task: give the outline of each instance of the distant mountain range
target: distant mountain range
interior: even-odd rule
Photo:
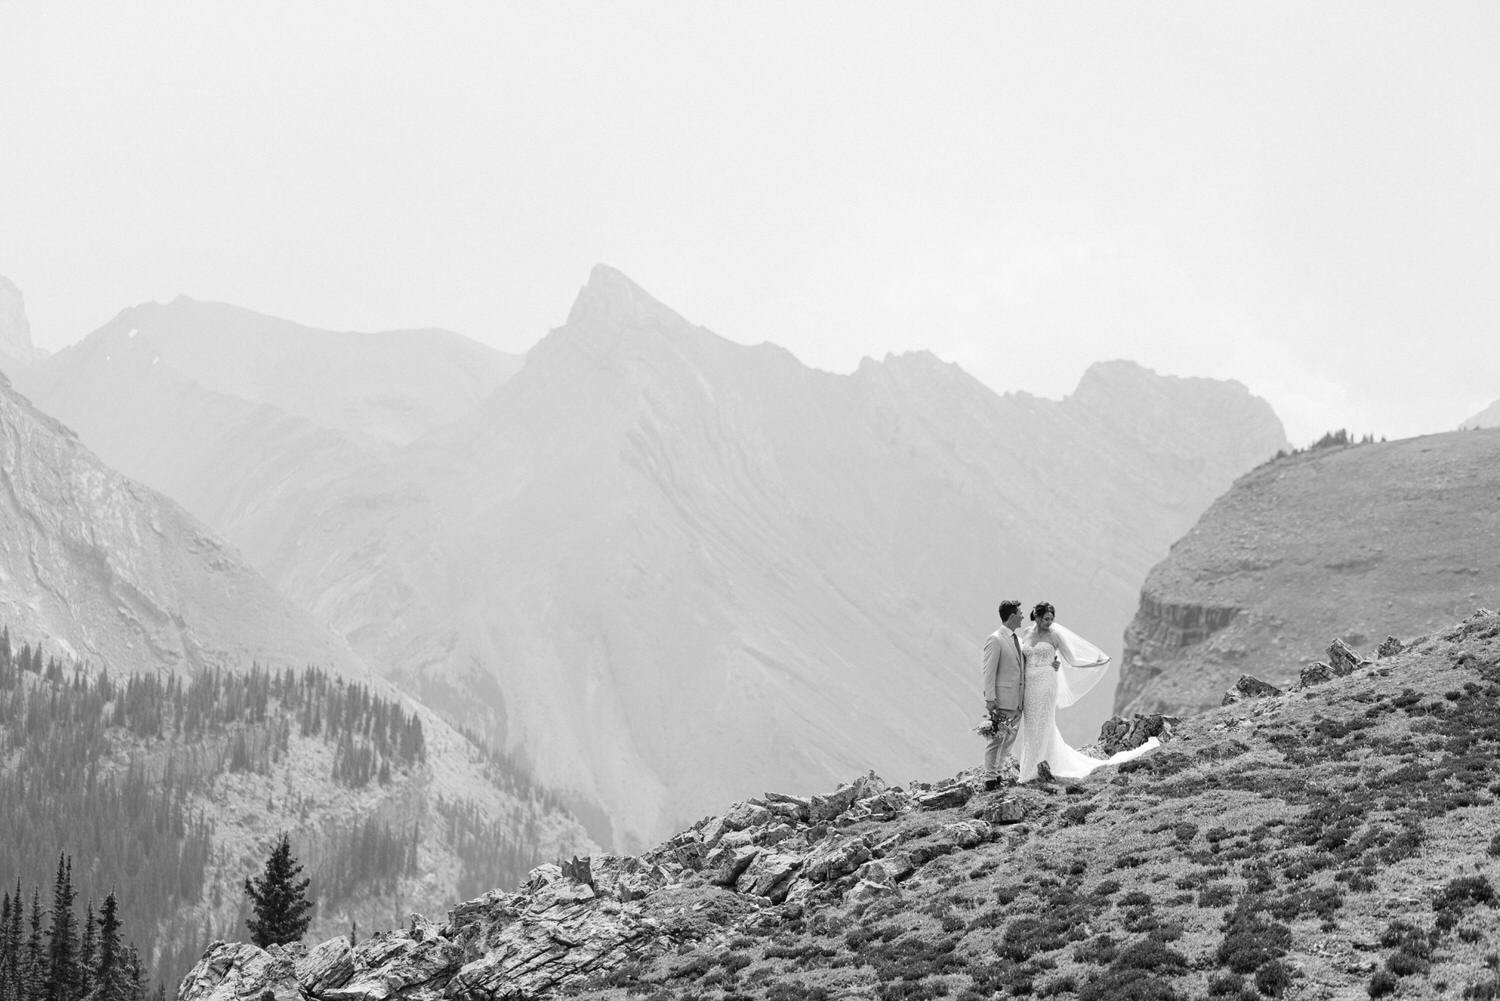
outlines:
[[[978,648],[1002,596],[1053,600],[1073,627],[1116,649],[1146,570],[1234,476],[1287,444],[1272,410],[1235,383],[1162,377],[1125,361],[1096,365],[1064,402],[992,392],[956,367],[921,353],[865,362],[849,376],[811,370],[777,346],[740,347],[684,320],[615,270],[597,267],[562,326],[540,341],[521,366],[454,337],[332,335],[190,299],[128,310],[97,333],[18,375],[41,406],[63,418],[115,466],[165,491],[227,536],[286,595],[346,639],[362,658],[443,711],[529,758],[541,777],[607,803],[621,845],[636,847],[726,798],[774,784],[815,785],[865,767],[896,774],[953,768],[973,757]],[[1105,714],[1110,684],[1068,724],[1080,738]],[[389,382],[390,365],[369,358],[391,348],[418,377]]]
[[[1244,672],[1285,687],[1338,636],[1368,657],[1389,632],[1432,630],[1481,606],[1495,608],[1500,596],[1500,429],[1445,433],[1391,442],[1318,448],[1265,463],[1237,481],[1151,571],[1142,589],[1140,606],[1128,632],[1116,710],[1122,712],[1191,712],[1213,707]]]

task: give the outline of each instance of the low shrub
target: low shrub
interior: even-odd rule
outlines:
[[[1292,982],[1292,974],[1288,967],[1279,960],[1273,959],[1261,966],[1256,972],[1254,979],[1255,988],[1263,995],[1279,997]]]

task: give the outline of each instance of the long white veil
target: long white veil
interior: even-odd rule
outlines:
[[[1051,629],[1061,642],[1060,654],[1062,662],[1058,672],[1057,700],[1056,705],[1060,708],[1071,706],[1084,696],[1102,680],[1111,658],[1100,649],[1054,620]],[[1036,628],[1034,624],[1026,626],[1025,639],[1033,642]]]

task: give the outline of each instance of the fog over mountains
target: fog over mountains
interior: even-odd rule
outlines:
[[[974,759],[979,640],[992,629],[999,597],[1054,600],[1064,621],[1117,652],[1145,573],[1232,479],[1287,444],[1271,408],[1234,382],[1162,377],[1125,361],[1095,365],[1065,401],[997,393],[925,352],[866,361],[848,376],[812,370],[775,345],[738,346],[688,322],[614,270],[598,266],[563,324],[518,361],[445,333],[334,335],[191,299],[130,309],[78,345],[17,372],[24,389],[116,467],[166,492],[223,534],[290,599],[339,634],[364,659],[432,704],[527,756],[543,779],[606,803],[621,847],[639,846],[728,800],[768,788],[817,788],[872,767],[889,776],[950,772]],[[1112,682],[1071,721],[1076,740],[1108,707]],[[1017,365],[1046,365],[1045,353],[1016,351]]]

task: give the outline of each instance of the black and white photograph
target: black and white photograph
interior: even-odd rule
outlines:
[[[1500,999],[1500,5],[1487,2],[808,2],[0,0],[0,1001],[819,1001]]]

